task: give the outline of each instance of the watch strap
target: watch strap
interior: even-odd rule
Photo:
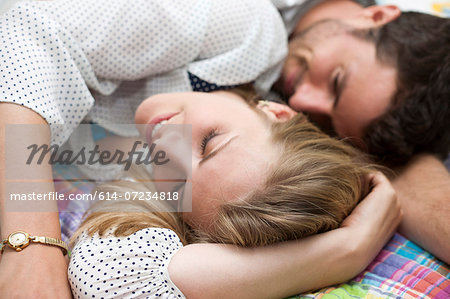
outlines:
[[[0,244],[0,254],[2,254],[4,250],[7,245],[7,239],[3,240]]]
[[[68,251],[68,247],[66,243],[63,241],[62,240],[50,237],[42,236],[30,236],[30,240],[35,243],[38,243],[50,245],[60,247],[63,253],[63,255],[66,255]]]

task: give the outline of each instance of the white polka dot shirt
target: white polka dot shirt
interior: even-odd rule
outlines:
[[[287,37],[281,18],[276,9],[269,0],[132,0],[60,0],[21,2],[0,16],[0,101],[16,103],[28,107],[42,116],[52,126],[52,143],[61,144],[66,140],[73,130],[85,117],[106,127],[118,134],[131,136],[131,132],[122,132],[112,124],[134,122],[134,113],[138,104],[152,94],[192,90],[189,73],[207,82],[222,86],[231,86],[254,81],[261,90],[268,90],[278,75],[282,60],[287,51]]]
[[[78,239],[72,254],[68,270],[69,280],[74,298],[186,298],[170,279],[168,271],[168,265],[172,257],[183,245],[174,232],[168,229],[154,228],[146,228],[126,237],[114,237],[111,233],[101,238],[97,235],[90,237],[84,234]]]

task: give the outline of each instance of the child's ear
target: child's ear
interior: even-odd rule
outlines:
[[[258,109],[262,110],[271,120],[277,122],[281,122],[289,120],[298,113],[292,109],[288,106],[287,105],[274,102],[265,101],[261,101],[257,104]]]

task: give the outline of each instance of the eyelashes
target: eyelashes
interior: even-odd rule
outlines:
[[[219,135],[217,129],[212,129],[204,136],[200,145],[200,150],[202,155],[204,155],[209,141],[215,137]]]

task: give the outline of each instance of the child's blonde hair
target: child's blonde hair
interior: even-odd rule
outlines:
[[[230,200],[219,207],[208,232],[196,231],[188,226],[177,212],[155,212],[155,202],[135,204],[123,203],[135,212],[126,211],[118,212],[117,205],[110,211],[106,205],[88,216],[78,230],[73,239],[85,230],[89,235],[98,232],[101,236],[112,227],[116,236],[125,236],[147,227],[169,228],[176,232],[184,244],[195,242],[211,242],[232,244],[242,246],[254,246],[267,245],[277,242],[302,238],[314,234],[337,228],[354,207],[369,191],[368,173],[371,169],[364,161],[360,152],[342,141],[331,138],[308,121],[301,113],[286,123],[274,123],[271,127],[273,142],[280,145],[282,150],[279,159],[273,163],[262,187],[251,190],[243,197],[237,200]],[[133,191],[149,191],[153,187],[129,182],[122,182],[113,186],[100,186],[102,191],[112,191],[122,193]]]
[[[358,202],[363,197],[368,193],[369,185],[367,178],[370,167],[363,161],[360,153],[355,149],[341,141],[329,137],[312,124],[305,120],[303,115],[298,115],[286,123],[275,123],[272,128],[274,142],[282,145],[283,150],[279,159],[273,166],[262,188],[252,190],[244,200],[229,202],[221,206],[213,222],[212,234],[202,235],[206,241],[234,244],[242,246],[254,246],[267,245],[277,242],[302,238],[314,234],[337,228]]]

